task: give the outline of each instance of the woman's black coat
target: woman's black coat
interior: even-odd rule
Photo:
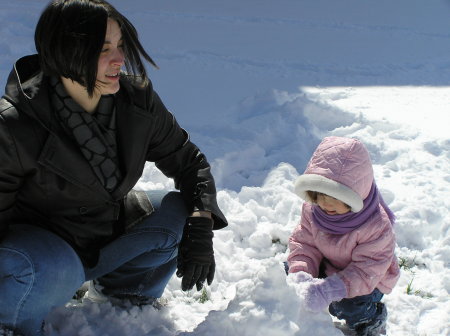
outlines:
[[[216,230],[225,226],[227,222],[217,204],[214,180],[210,172],[210,166],[205,157],[189,139],[188,134],[181,128],[153,90],[151,83],[144,87],[128,76],[122,76],[120,80],[121,90],[116,94],[117,140],[123,180],[116,190],[111,194],[106,191],[75,143],[63,130],[53,112],[49,100],[48,79],[40,70],[37,54],[18,60],[8,79],[5,96],[0,100],[0,241],[7,233],[9,225],[23,223],[37,225],[56,233],[74,247],[86,265],[92,265],[96,262],[99,248],[153,211],[146,198],[131,189],[141,177],[146,161],[152,161],[167,176],[174,179],[176,188],[180,190],[189,211],[203,210],[212,211]]]

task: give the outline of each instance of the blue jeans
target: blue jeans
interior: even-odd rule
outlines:
[[[176,267],[177,247],[181,239],[183,229],[188,213],[180,194],[176,192],[156,192],[148,192],[149,198],[155,210],[153,214],[101,249],[98,264],[93,268],[85,268],[71,246],[58,236],[46,230],[30,225],[13,225],[6,236],[0,243],[0,324],[16,330],[27,336],[41,335],[42,322],[51,309],[63,305],[69,301],[77,290],[85,281],[95,279],[103,286],[105,294],[134,294],[156,298],[161,296]]]

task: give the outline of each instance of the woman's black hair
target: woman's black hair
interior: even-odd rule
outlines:
[[[52,0],[44,10],[38,22],[35,33],[35,43],[43,72],[47,75],[68,78],[86,87],[89,96],[93,95],[96,83],[98,60],[104,43],[108,18],[115,20],[119,25],[121,29],[125,60],[125,67],[128,73],[140,77],[143,83],[147,83],[147,75],[141,56],[150,63],[157,68],[155,63],[142,46],[138,38],[138,34],[132,23],[106,1],[102,0]]]

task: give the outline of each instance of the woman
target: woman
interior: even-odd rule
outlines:
[[[177,267],[183,290],[201,289],[205,280],[211,285],[214,275],[213,230],[225,227],[227,223],[217,204],[215,185],[207,160],[164,106],[148,79],[141,57],[156,66],[139,42],[136,30],[131,23],[105,0],[53,0],[44,11],[36,27],[35,40],[37,55],[26,56],[17,61],[8,79],[5,95],[0,101],[0,273],[0,327],[26,335],[41,335],[43,320],[52,307],[64,305],[85,281],[92,280],[90,289],[113,302],[127,300],[136,305],[148,304],[160,296]],[[173,178],[180,193],[144,192],[131,190],[142,174],[146,161],[152,161],[168,177]],[[129,74],[120,72],[124,66]]]

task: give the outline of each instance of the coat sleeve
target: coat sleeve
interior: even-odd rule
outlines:
[[[188,133],[179,126],[174,116],[168,111],[155,91],[151,88],[148,92],[149,96],[149,107],[155,123],[147,158],[148,161],[155,162],[156,167],[162,171],[168,177],[174,179],[175,187],[180,190],[189,211],[211,211],[214,221],[214,229],[219,229],[226,226],[227,222],[217,203],[215,182],[211,172],[211,168],[204,154],[200,151],[198,147],[190,141]]]
[[[22,183],[23,177],[23,171],[17,152],[15,143],[11,133],[7,125],[2,111],[0,111],[0,194],[0,241],[7,232],[10,221],[13,216],[13,210],[17,193]]]
[[[314,277],[318,277],[320,264],[323,258],[323,255],[315,245],[315,240],[311,229],[312,225],[307,216],[308,209],[307,208],[307,203],[303,203],[302,212],[300,224],[298,225],[289,239],[289,246],[290,252],[288,257],[289,273],[294,273],[302,271],[309,273]]]
[[[345,283],[347,288],[348,298],[369,294],[376,288],[378,284],[386,274],[395,257],[395,237],[391,223],[388,220],[380,219],[371,223],[369,232],[363,236],[354,249],[352,253],[352,262],[338,274]]]

